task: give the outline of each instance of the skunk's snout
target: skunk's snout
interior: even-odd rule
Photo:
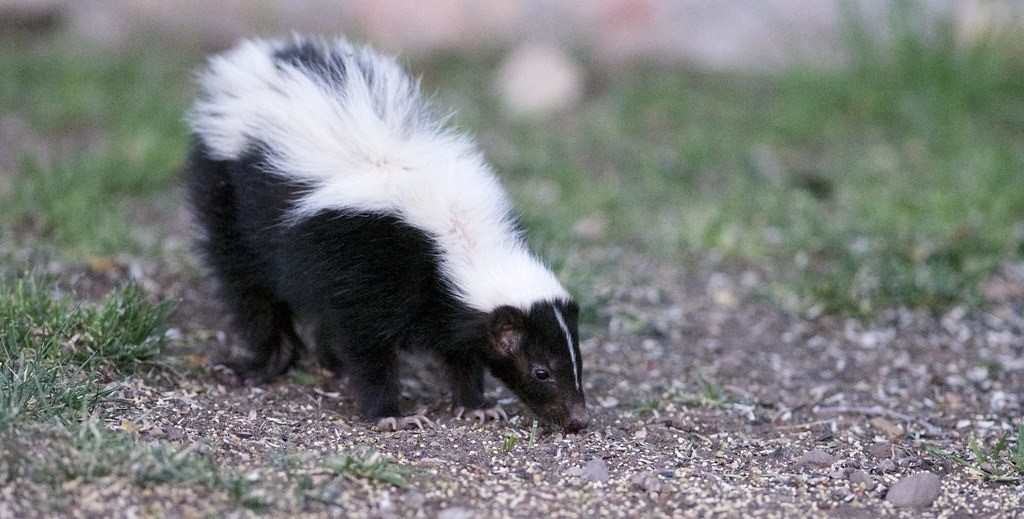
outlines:
[[[563,425],[563,427],[567,433],[575,433],[584,429],[589,425],[590,419],[590,415],[584,406],[579,406],[579,407],[572,409],[568,418]]]

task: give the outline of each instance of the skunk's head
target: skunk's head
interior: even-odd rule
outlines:
[[[489,313],[487,331],[488,346],[486,356],[490,371],[508,387],[547,425],[552,425],[571,433],[580,431],[588,426],[590,417],[586,409],[582,378],[582,363],[578,340],[578,306],[570,301],[546,301],[533,304],[528,312],[509,306],[501,306]]]

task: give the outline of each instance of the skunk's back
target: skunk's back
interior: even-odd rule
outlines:
[[[506,304],[526,309],[539,300],[569,299],[567,293],[550,271],[528,252],[514,220],[508,196],[472,141],[446,128],[419,90],[418,82],[407,76],[393,58],[349,44],[345,39],[326,40],[297,37],[290,40],[250,41],[211,59],[207,70],[200,75],[201,95],[188,118],[196,137],[213,161],[238,161],[256,153],[262,160],[252,174],[268,174],[284,180],[300,194],[288,209],[282,223],[291,225],[325,212],[387,214],[419,229],[435,240],[445,281],[461,301],[484,312]]]

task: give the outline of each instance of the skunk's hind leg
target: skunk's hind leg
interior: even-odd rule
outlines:
[[[285,304],[275,301],[266,294],[260,295],[250,293],[246,296],[227,298],[234,301],[228,304],[234,330],[242,342],[243,351],[241,356],[225,359],[223,364],[237,374],[243,382],[256,384],[268,382],[285,372],[297,362],[302,343],[294,329],[291,312]]]
[[[233,329],[242,340],[244,352],[239,357],[231,356],[222,363],[245,381],[258,383],[267,381],[286,371],[297,359],[301,344],[295,331],[290,309],[276,297],[267,280],[271,275],[264,259],[253,248],[241,223],[247,220],[241,213],[236,187],[232,180],[232,170],[246,178],[254,176],[245,163],[213,160],[203,144],[195,141],[188,160],[188,181],[189,201],[202,232],[197,242],[197,248],[218,284],[218,294],[222,307],[230,316]]]
[[[343,332],[337,329],[336,325],[329,323],[321,323],[317,325],[316,332],[314,350],[319,367],[331,371],[335,377],[342,378],[345,374],[345,366],[342,353],[344,346],[344,342]]]

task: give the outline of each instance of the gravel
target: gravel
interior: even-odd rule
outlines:
[[[940,316],[897,308],[869,323],[835,316],[806,319],[768,303],[772,272],[712,261],[679,267],[618,250],[594,250],[573,260],[580,264],[613,266],[597,274],[583,301],[598,313],[597,326],[584,330],[585,384],[594,421],[581,435],[539,434],[530,448],[531,417],[509,392],[488,381],[511,421],[480,425],[451,417],[443,384],[429,367],[410,366],[403,393],[407,409],[425,409],[435,428],[381,433],[362,419],[346,386],[313,369],[257,388],[222,384],[206,370],[224,323],[212,305],[208,287],[188,268],[178,271],[165,263],[127,266],[99,274],[60,267],[58,274],[87,294],[99,294],[126,276],[141,278],[154,296],[181,298],[164,367],[129,378],[117,394],[123,403],[100,413],[110,430],[131,422],[140,443],[160,442],[179,447],[246,481],[241,490],[187,480],[140,486],[129,479],[77,480],[61,489],[70,505],[51,514],[70,517],[203,516],[404,517],[878,517],[1009,517],[1024,510],[1021,487],[978,480],[957,463],[928,454],[929,445],[967,457],[971,440],[989,447],[1020,423],[1024,365],[1024,266],[1009,266],[990,282],[1000,287],[988,308],[973,313],[957,307]],[[339,477],[326,462],[360,447],[370,448],[403,473],[404,486],[354,474]],[[27,480],[0,481],[0,517],[40,516],[39,497],[51,491]]]

